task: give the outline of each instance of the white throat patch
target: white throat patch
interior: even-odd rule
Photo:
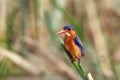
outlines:
[[[66,36],[70,36],[70,34],[68,32],[64,34],[68,35]]]

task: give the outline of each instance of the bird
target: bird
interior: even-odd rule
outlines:
[[[77,60],[79,64],[81,59],[84,55],[85,57],[85,53],[84,46],[80,39],[76,34],[74,30],[74,27],[71,25],[67,25],[65,26],[64,26],[62,30],[57,33],[58,35],[63,34],[65,34],[64,41],[65,48],[69,51],[72,56],[71,62],[76,61]]]

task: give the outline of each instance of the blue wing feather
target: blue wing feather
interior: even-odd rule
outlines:
[[[85,56],[85,52],[84,47],[81,41],[77,35],[74,39],[74,42],[80,49],[82,56]]]

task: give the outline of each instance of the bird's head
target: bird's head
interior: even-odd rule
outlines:
[[[73,26],[69,25],[66,26],[65,27],[64,25],[63,30],[59,31],[57,34],[66,34],[68,36],[75,35],[74,28]]]

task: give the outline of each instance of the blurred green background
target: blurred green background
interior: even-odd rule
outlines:
[[[81,63],[84,67],[86,72],[90,72],[93,76],[95,80],[120,80],[120,0],[0,0],[0,80],[81,80],[81,78],[60,46],[60,42],[58,41],[58,37],[64,38],[64,34],[60,36],[56,33],[61,30],[64,26],[69,24],[74,26],[76,34],[79,36],[85,47],[86,56],[81,59]]]

